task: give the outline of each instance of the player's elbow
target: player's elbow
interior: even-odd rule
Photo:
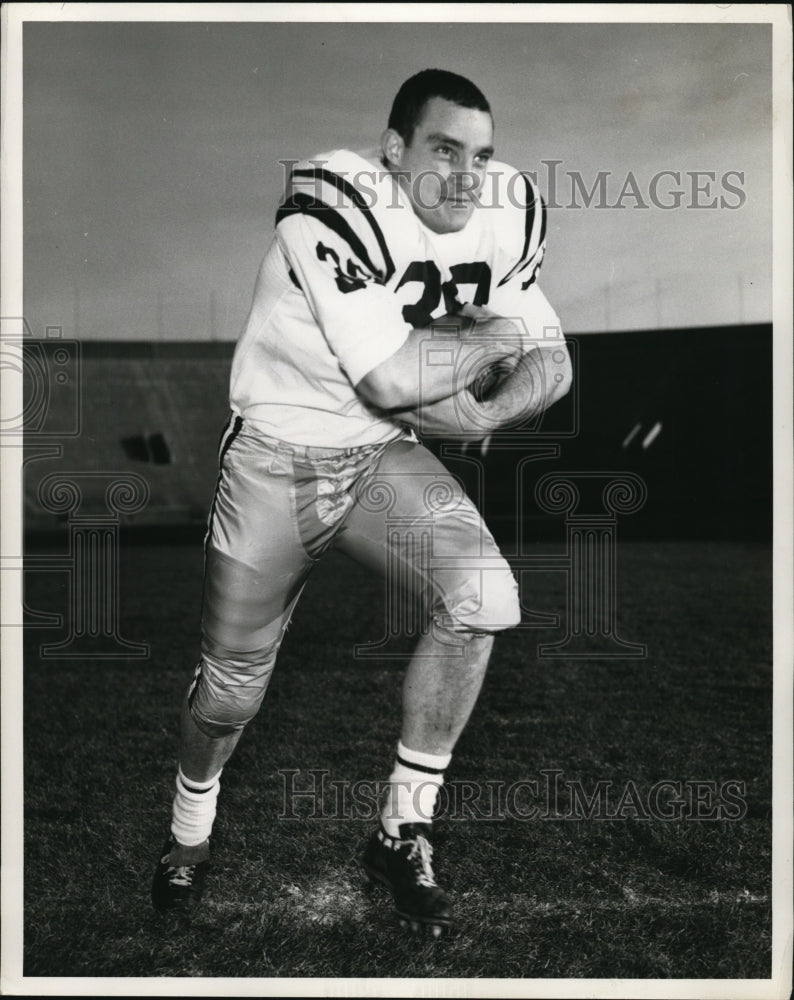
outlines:
[[[541,349],[543,372],[543,386],[544,408],[551,405],[563,397],[570,391],[573,381],[573,370],[567,346],[563,341],[562,345]]]
[[[561,398],[569,392],[573,383],[573,370],[567,346],[558,350],[565,356],[555,367],[554,381],[557,386],[556,394],[556,398]]]

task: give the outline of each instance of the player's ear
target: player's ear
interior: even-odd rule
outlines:
[[[401,135],[393,129],[387,128],[383,133],[381,139],[381,147],[384,159],[390,166],[399,167],[402,161],[403,152],[405,148],[405,143]]]

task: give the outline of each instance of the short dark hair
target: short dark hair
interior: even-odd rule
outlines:
[[[448,71],[436,69],[426,69],[416,74],[403,83],[394,100],[387,126],[397,132],[409,146],[412,140],[415,129],[420,120],[427,102],[434,97],[439,97],[463,107],[479,110],[492,114],[489,103],[478,87],[465,77]]]

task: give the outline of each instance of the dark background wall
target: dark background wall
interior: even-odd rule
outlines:
[[[569,338],[574,356],[575,390],[533,426],[495,434],[483,456],[480,446],[432,444],[450,468],[464,480],[498,534],[509,534],[520,512],[525,538],[544,537],[560,520],[537,507],[532,486],[545,473],[630,472],[644,480],[648,496],[642,509],[620,519],[621,536],[637,538],[771,538],[772,466],[772,328],[764,325],[601,334]],[[153,343],[73,342],[55,339],[25,343],[25,525],[28,532],[51,528],[68,517],[45,508],[38,491],[46,477],[80,473],[81,515],[92,516],[104,512],[106,483],[114,474],[134,472],[149,484],[149,501],[137,513],[121,516],[127,524],[201,528],[209,506],[217,472],[216,450],[227,409],[228,377],[232,343]]]
[[[648,496],[642,509],[621,519],[620,532],[625,537],[771,538],[772,477],[772,325],[753,326],[618,333],[574,338],[575,387],[569,396],[550,410],[539,428],[538,440],[554,441],[554,430],[560,430],[558,458],[533,461],[529,479],[554,471],[628,471],[644,479]],[[503,440],[504,450],[494,450],[505,435],[493,439],[486,457],[486,509],[490,491],[492,516],[510,505],[507,483],[515,480],[516,452]],[[522,487],[521,513],[525,521],[537,521],[529,486]],[[506,484],[501,492],[492,487],[496,482]],[[540,531],[547,518],[541,517],[536,529]],[[643,446],[658,424],[656,436]]]

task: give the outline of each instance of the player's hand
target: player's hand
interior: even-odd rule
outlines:
[[[471,343],[479,341],[483,344],[484,363],[477,380],[484,378],[487,383],[492,381],[493,374],[503,376],[521,362],[525,354],[522,331],[512,320],[496,316],[477,320],[473,336],[466,342]]]
[[[497,376],[502,377],[519,363],[525,352],[521,329],[512,320],[499,316],[485,307],[467,303],[455,315],[448,315],[436,321],[439,327],[448,326],[455,327],[460,341],[469,348],[479,348],[478,357],[470,354],[466,369],[469,387],[476,386],[474,392],[476,399],[483,400],[488,391],[495,383]]]
[[[515,322],[507,318],[500,316],[483,306],[465,304],[457,315],[472,321],[461,325],[460,330],[461,339],[468,343],[481,339],[487,346],[491,357],[513,358],[517,362],[523,355],[522,331]]]

